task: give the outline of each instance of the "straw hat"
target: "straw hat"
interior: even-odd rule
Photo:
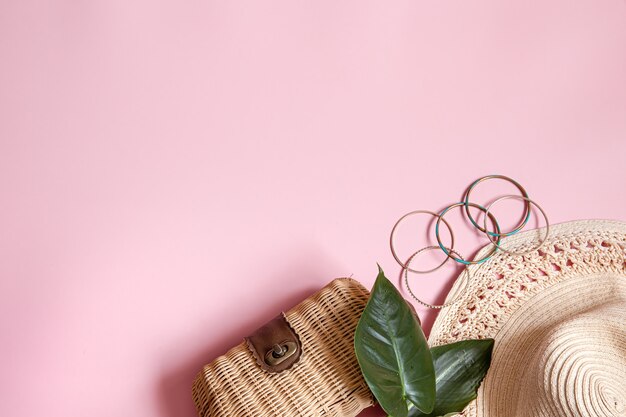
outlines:
[[[551,227],[549,237],[541,249],[522,256],[499,252],[482,264],[471,266],[471,280],[467,291],[459,302],[441,312],[431,331],[430,344],[438,345],[464,339],[492,337],[496,340],[491,367],[479,390],[478,398],[467,407],[462,415],[472,417],[557,417],[626,416],[626,223],[616,221],[588,220],[560,224]],[[503,239],[502,244],[509,251],[522,252],[536,246],[543,229],[536,229]],[[449,295],[449,300],[462,292],[464,283],[457,281]],[[483,256],[490,248],[486,247],[477,254],[477,258]]]

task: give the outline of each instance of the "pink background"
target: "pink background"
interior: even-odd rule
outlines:
[[[291,307],[335,277],[352,275],[370,288],[379,262],[396,282],[400,272],[388,249],[388,234],[396,219],[413,208],[437,210],[459,199],[465,186],[481,175],[498,172],[519,179],[555,222],[584,218],[626,218],[626,2],[618,0],[508,2],[496,1],[378,2],[362,1],[52,1],[0,0],[0,416],[195,416],[189,388],[198,369],[283,309]],[[449,268],[426,278],[416,288],[426,300],[441,300],[455,273]],[[458,249],[468,256],[486,241],[458,222]],[[419,308],[428,330],[435,315]]]

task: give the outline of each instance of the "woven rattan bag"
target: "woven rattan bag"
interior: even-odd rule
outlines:
[[[203,368],[193,384],[193,397],[200,417],[267,417],[271,416],[290,417],[338,416],[347,417],[357,416],[364,408],[373,405],[373,398],[363,378],[354,353],[354,333],[359,319],[369,297],[369,292],[354,279],[341,278],[333,281],[321,290],[287,312],[283,313],[249,337],[245,341]]]

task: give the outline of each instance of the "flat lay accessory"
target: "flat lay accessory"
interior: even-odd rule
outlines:
[[[481,263],[488,259],[497,251],[499,243],[501,239],[499,226],[497,221],[493,214],[487,212],[487,209],[475,203],[458,202],[447,206],[439,215],[435,225],[435,235],[439,246],[444,253],[457,262],[467,265]],[[439,231],[439,225],[444,218],[443,216],[452,209],[458,207],[463,207],[467,208],[468,206],[476,208],[485,213],[485,218],[489,218],[493,223],[496,229],[497,237],[491,250],[482,257],[478,259],[467,261],[455,256],[449,252],[443,243]]]
[[[434,272],[442,266],[450,259],[467,266],[482,263],[488,260],[499,250],[513,255],[522,255],[540,249],[549,236],[550,226],[548,218],[541,206],[529,198],[528,194],[523,186],[511,178],[503,175],[486,175],[472,182],[465,192],[463,201],[446,206],[439,214],[426,210],[414,210],[404,215],[394,224],[390,236],[390,247],[393,257],[403,269],[406,288],[412,298],[424,306],[434,309],[444,308],[456,302],[458,298],[447,303],[437,305],[424,302],[416,296],[410,287],[408,272],[420,274],[426,274]],[[394,235],[400,223],[406,218],[416,214],[428,214],[436,218],[434,233],[438,246],[428,246],[413,252],[406,262],[399,257],[396,251],[394,240]],[[482,256],[471,260],[466,260],[454,250],[454,234],[451,227],[444,217],[453,208],[464,208],[466,216],[473,227],[485,234],[492,244],[489,250],[483,251]],[[528,249],[524,252],[515,252],[500,245],[501,239],[505,237],[515,235],[525,227],[530,219],[532,205],[541,212],[545,222],[545,232],[543,238],[539,240],[536,247]],[[501,180],[511,183],[520,191],[521,195],[505,195],[498,198],[486,207],[470,201],[470,195],[477,185],[488,180]],[[499,223],[491,210],[493,206],[504,200],[516,199],[524,202],[523,218],[511,231],[505,232],[501,231]],[[438,266],[428,270],[420,270],[410,266],[412,259],[423,252],[437,247],[443,252],[446,256]],[[442,221],[445,225],[450,235],[450,245],[445,245],[440,236],[440,225]],[[483,213],[483,227],[480,226],[470,212],[470,207],[476,208]],[[487,225],[488,218],[496,230],[490,231]],[[466,270],[464,276],[469,280],[469,271]]]
[[[445,301],[460,297],[460,301],[441,311],[432,328],[429,340],[431,347],[471,338],[495,338],[491,367],[478,392],[478,398],[467,407],[462,415],[468,417],[626,417],[626,222],[604,220],[584,220],[552,225],[550,234],[540,246],[546,228],[522,232],[502,239],[502,245],[518,256],[500,250],[484,263],[467,266],[473,276],[466,290],[458,279]],[[491,243],[475,256],[480,259],[493,249]]]
[[[530,218],[530,203],[526,204],[524,209],[523,220],[512,230],[508,232],[501,232],[503,233],[489,231],[484,224],[482,228],[474,218],[469,210],[470,204],[470,195],[476,186],[481,183],[488,180],[497,179],[503,180],[512,184],[520,191],[522,197],[529,198],[528,194],[522,185],[513,179],[503,175],[486,175],[474,181],[468,188],[466,192],[464,201],[466,214],[472,225],[482,232],[494,237],[512,235],[522,230]],[[487,217],[485,214],[485,220]]]
[[[347,278],[335,279],[321,290],[290,310],[281,314],[223,355],[204,367],[193,384],[193,398],[200,417],[250,416],[259,417],[315,417],[320,416],[353,417],[374,403],[373,397],[361,373],[354,351],[354,334],[357,324],[369,297],[369,291],[355,280]]]
[[[408,271],[419,274],[424,274],[434,272],[445,264],[449,260],[450,256],[446,256],[444,260],[437,266],[428,270],[419,270],[411,268],[408,266],[409,260],[405,263],[401,260],[398,254],[396,253],[394,239],[395,233],[401,222],[410,216],[413,216],[417,214],[427,214],[436,218],[439,219],[440,215],[434,212],[426,210],[415,210],[404,215],[395,223],[390,234],[390,249],[395,260]],[[441,219],[446,226],[449,233],[451,241],[449,245],[450,249],[454,247],[454,235],[449,224],[445,219]],[[411,256],[415,256],[416,252]]]
[[[499,245],[499,243],[491,238],[493,245],[498,247],[498,249],[512,255],[524,255],[540,249],[549,235],[550,231],[550,224],[547,215],[541,206],[539,206],[536,202],[525,196],[513,195],[506,195],[499,198],[492,202],[486,209],[485,215],[484,228],[490,236],[496,236],[496,233],[490,233],[487,229],[487,224],[486,220],[491,212],[491,208],[499,203],[499,202],[504,200],[515,199],[523,201],[536,207],[541,213],[544,219],[545,225],[543,236],[537,242],[536,247],[527,249],[523,252],[514,252]],[[507,234],[511,236],[511,233]]]
[[[423,252],[440,249],[439,246],[429,246],[423,248],[411,255],[406,264],[406,268],[404,268],[404,279],[407,290],[413,299],[422,305],[434,309],[438,309],[446,307],[460,301],[460,295],[453,299],[439,305],[427,303],[418,298],[410,287],[408,276],[409,271],[411,271],[409,267],[412,262]],[[470,273],[466,266],[463,274],[463,278],[458,277],[465,282],[465,289],[470,282]],[[461,259],[463,259],[457,251],[453,249],[447,248],[449,252],[454,254]]]

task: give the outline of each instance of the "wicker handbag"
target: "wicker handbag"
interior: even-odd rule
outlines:
[[[248,337],[245,341],[203,368],[193,384],[193,397],[200,417],[267,417],[271,416],[290,417],[312,417],[323,416],[352,417],[373,404],[373,397],[363,378],[354,353],[354,334],[356,326],[369,297],[369,292],[354,279],[341,278],[333,281],[321,290],[287,312],[283,313]]]

